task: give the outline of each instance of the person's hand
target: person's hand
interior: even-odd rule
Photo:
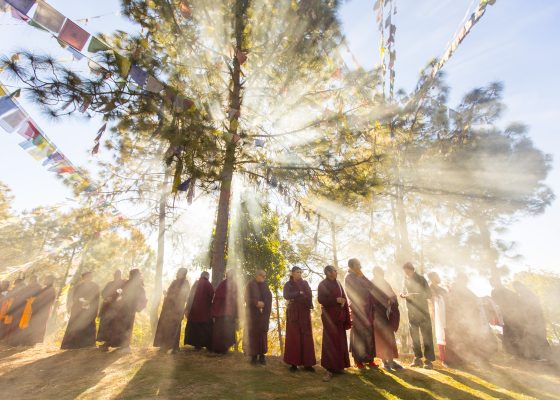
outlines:
[[[302,295],[305,293],[302,291],[300,291],[299,294]]]
[[[264,302],[260,301],[258,301],[257,304],[257,308],[262,308],[260,309],[264,308],[264,304],[265,306]]]
[[[346,299],[342,297],[338,297],[337,299],[337,303],[342,304],[340,305],[344,305],[346,301]]]
[[[400,297],[405,299],[409,296],[407,294],[403,293],[402,294],[401,292]]]

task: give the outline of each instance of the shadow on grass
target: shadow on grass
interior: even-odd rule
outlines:
[[[96,349],[82,349],[61,352],[14,369],[0,376],[0,384],[3,399],[47,399],[74,398],[84,391],[93,386],[104,376],[103,370],[121,356],[119,353],[103,353]]]
[[[154,353],[143,365],[117,398],[122,399],[146,399],[151,398],[182,399],[295,399],[408,399],[421,400],[444,399],[458,399],[471,400],[483,398],[508,398],[502,393],[478,386],[474,390],[470,390],[468,382],[457,387],[458,381],[446,375],[439,375],[439,371],[426,371],[418,372],[411,369],[406,369],[397,373],[388,373],[383,371],[350,369],[347,373],[335,376],[329,383],[322,382],[324,371],[320,367],[315,374],[302,371],[294,373],[288,372],[287,366],[277,359],[270,359],[266,367],[249,365],[246,358],[239,354],[232,354],[221,357],[215,357],[203,352],[192,352],[180,353],[174,356]]]

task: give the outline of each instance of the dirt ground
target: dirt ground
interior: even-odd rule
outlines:
[[[431,371],[416,368],[395,372],[351,369],[327,383],[322,382],[323,371],[319,366],[316,373],[300,371],[292,374],[277,357],[270,357],[267,366],[251,366],[243,355],[235,353],[220,357],[203,351],[187,350],[175,355],[160,354],[154,349],[133,349],[132,354],[104,353],[96,349],[61,351],[54,347],[40,346],[33,348],[12,348],[0,347],[0,398],[9,400],[40,399],[295,399],[467,399],[560,399],[560,372],[541,363],[523,363],[503,358],[484,365],[471,365],[461,370],[443,368],[436,363],[436,369]]]

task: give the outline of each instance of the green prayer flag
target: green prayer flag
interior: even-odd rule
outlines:
[[[130,60],[128,58],[121,55],[114,51],[114,53],[116,61],[120,75],[126,78],[127,77],[130,70],[132,64]]]
[[[41,25],[36,22],[32,19],[31,18],[27,24],[35,28],[45,31],[47,31],[48,30]]]
[[[92,36],[91,40],[88,47],[87,51],[93,53],[110,50],[110,46],[108,45],[100,39],[94,36]]]

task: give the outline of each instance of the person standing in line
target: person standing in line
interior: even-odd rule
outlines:
[[[428,301],[433,297],[427,281],[423,276],[417,273],[412,263],[408,262],[403,265],[405,277],[404,289],[400,296],[406,299],[408,317],[409,321],[410,334],[412,339],[415,358],[410,367],[423,367],[427,369],[433,369],[432,363],[435,359],[435,354],[433,344],[432,326],[429,312]],[[421,363],[424,356],[424,364]]]
[[[198,350],[205,348],[210,349],[212,341],[212,316],[211,312],[212,306],[212,300],[214,296],[214,289],[212,285],[209,281],[209,273],[205,271],[201,273],[199,280],[196,281],[190,293],[185,313],[187,319],[187,323],[185,329],[184,344],[193,346]]]
[[[298,370],[298,366],[303,366],[305,371],[315,372],[314,366],[316,362],[312,329],[311,316],[311,311],[313,308],[312,293],[309,285],[306,281],[302,279],[302,269],[296,266],[292,268],[290,278],[283,287],[283,296],[288,302],[286,314],[286,333],[284,354],[283,361],[290,365],[290,371],[294,372]]]
[[[325,382],[330,381],[334,374],[340,374],[344,372],[344,369],[350,367],[350,363],[346,330],[351,329],[351,323],[350,312],[345,292],[341,284],[337,279],[337,271],[333,266],[329,265],[324,268],[325,278],[318,286],[318,300],[322,307],[321,318],[323,329],[321,357],[321,366],[327,370],[327,373],[323,379]]]
[[[436,343],[438,346],[439,355],[441,362],[444,367],[448,367],[446,360],[446,302],[447,290],[441,286],[441,280],[438,273],[434,271],[430,271],[427,275],[430,282],[430,287],[432,294],[433,313],[435,332]]]
[[[259,363],[262,365],[266,365],[265,356],[268,350],[268,345],[267,334],[269,329],[269,325],[272,303],[272,295],[266,282],[266,273],[262,270],[257,270],[254,278],[247,284],[245,292],[246,316],[246,347],[245,352],[251,359],[251,364],[255,364]]]

